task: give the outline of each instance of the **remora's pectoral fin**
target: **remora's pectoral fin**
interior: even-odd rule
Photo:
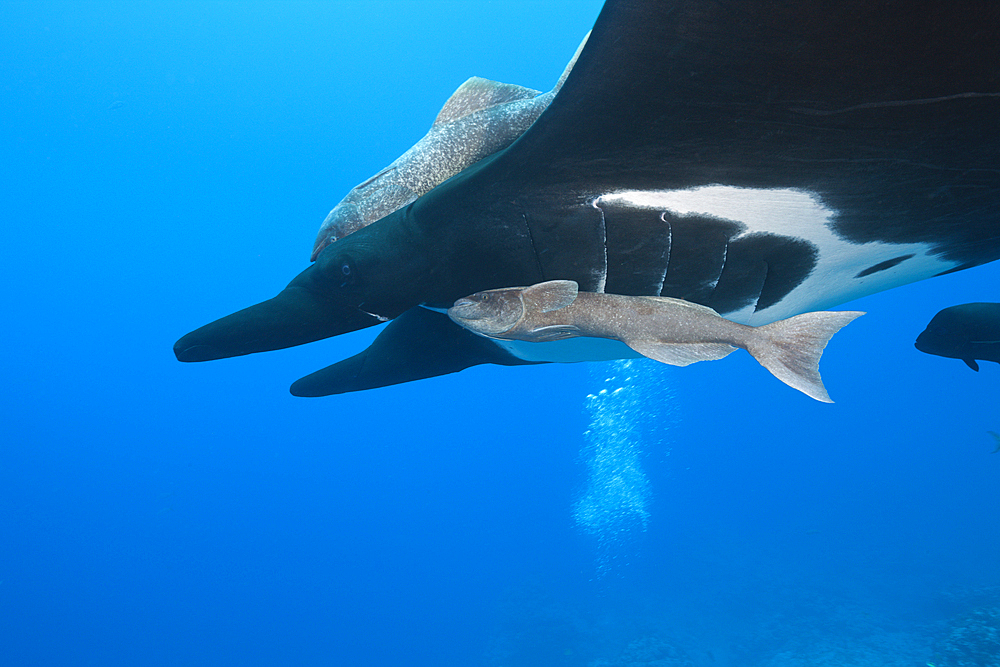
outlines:
[[[518,100],[531,99],[541,94],[540,91],[513,84],[506,84],[479,77],[471,77],[460,86],[445,103],[434,122],[434,126],[452,122],[472,113],[488,108]]]
[[[965,364],[974,371],[978,372],[980,369],[978,364],[975,359],[961,359]]]
[[[686,366],[697,362],[715,360],[723,358],[735,351],[736,347],[723,343],[666,344],[655,341],[643,340],[641,341],[626,341],[629,347],[646,357],[664,363],[675,366]]]
[[[453,323],[446,315],[420,307],[409,310],[393,320],[385,327],[367,349],[360,353],[300,379],[291,386],[290,390],[293,395],[301,397],[318,397],[370,389],[453,373],[479,364],[520,365],[537,363],[518,359],[493,342],[469,332]]]
[[[553,325],[530,329],[530,341],[535,343],[557,341],[572,338],[584,336],[583,332],[577,327],[573,325]]]
[[[578,296],[578,285],[575,281],[567,280],[554,280],[536,284],[525,288],[520,293],[527,310],[537,310],[543,313],[562,309],[572,304]]]

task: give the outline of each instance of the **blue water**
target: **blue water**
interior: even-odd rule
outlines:
[[[652,363],[482,368],[423,382],[325,399],[294,399],[286,390],[293,380],[363,348],[375,332],[365,331],[290,350],[198,365],[178,364],[170,351],[174,339],[199,325],[271,296],[306,265],[318,224],[348,189],[378,171],[421,137],[452,90],[472,74],[547,91],[600,10],[600,2],[67,2],[6,0],[0,7],[0,190],[3,212],[0,444],[0,666],[351,665],[613,666],[636,665],[945,665],[948,637],[999,605],[1000,459],[989,431],[1000,431],[1000,368],[988,362],[975,374],[960,362],[920,354],[911,343],[936,311],[957,303],[1000,300],[1000,265],[986,266],[893,290],[850,304],[869,313],[834,337],[821,366],[835,405],[819,404],[780,384],[744,353],[679,370]]]

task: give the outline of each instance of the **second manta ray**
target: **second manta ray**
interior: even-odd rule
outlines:
[[[727,320],[710,308],[680,299],[579,292],[575,281],[555,280],[524,287],[482,291],[459,300],[447,311],[450,318],[470,331],[494,339],[539,343],[578,337],[604,338],[620,341],[643,356],[671,365],[684,366],[700,361],[721,359],[739,348],[745,349],[763,366],[781,381],[819,401],[832,402],[822,382],[818,368],[819,360],[830,338],[839,330],[864,313],[858,311],[810,312],[758,327],[747,326]]]

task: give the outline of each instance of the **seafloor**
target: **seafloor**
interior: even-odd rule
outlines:
[[[508,613],[501,620],[484,662],[492,667],[542,665],[584,667],[706,667],[728,665],[758,667],[1000,667],[1000,587],[936,593],[933,602],[941,617],[920,623],[881,616],[865,605],[803,593],[794,606],[778,611],[762,607],[756,618],[741,627],[693,628],[683,619],[657,619],[653,611],[645,622],[632,619],[629,627],[618,627],[610,614],[604,619],[586,611],[586,607],[557,602],[529,586],[510,594]]]

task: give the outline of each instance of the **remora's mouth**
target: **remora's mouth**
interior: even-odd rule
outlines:
[[[455,302],[453,306],[448,309],[448,314],[452,319],[475,320],[481,319],[485,316],[480,305],[476,302],[466,298],[461,298]]]

